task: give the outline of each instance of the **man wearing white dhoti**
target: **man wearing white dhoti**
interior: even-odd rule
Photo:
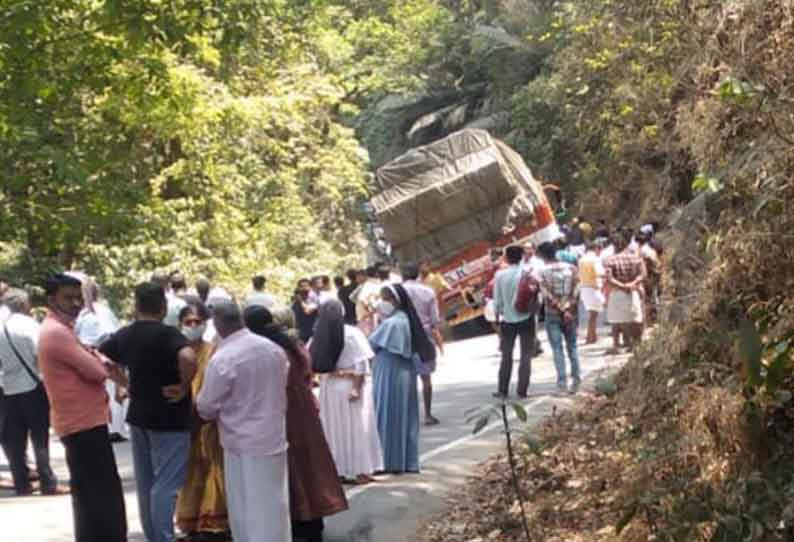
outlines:
[[[254,334],[244,327],[239,306],[233,301],[222,301],[214,306],[213,315],[220,342],[206,370],[204,384],[196,402],[199,415],[206,420],[217,420],[224,454],[225,483],[232,535],[235,542],[289,542],[291,538],[288,481],[286,425],[286,393],[288,362],[284,351],[268,339]]]

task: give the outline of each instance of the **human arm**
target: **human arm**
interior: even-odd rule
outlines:
[[[58,330],[52,338],[53,345],[57,345],[52,353],[58,361],[72,368],[85,380],[89,382],[102,383],[109,377],[109,363],[104,362],[97,354],[80,344],[76,336],[72,332],[64,330]]]
[[[197,359],[194,350],[189,346],[184,346],[178,352],[177,357],[177,361],[180,383],[163,387],[163,395],[171,402],[179,402],[188,394],[192,380],[195,375],[197,368]]]
[[[205,420],[216,420],[219,416],[222,404],[225,398],[230,391],[232,376],[227,372],[222,372],[218,369],[219,363],[210,363],[206,370],[203,385],[196,399],[196,408],[200,417]]]

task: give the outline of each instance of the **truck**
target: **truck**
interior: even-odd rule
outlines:
[[[435,142],[412,149],[378,168],[376,174],[377,192],[370,201],[376,221],[380,226],[396,260],[402,263],[413,262],[443,276],[448,286],[439,295],[441,314],[452,331],[483,316],[486,303],[485,291],[498,266],[498,259],[505,246],[531,241],[537,244],[560,237],[553,210],[540,183],[536,181],[518,153],[486,131],[477,129],[464,129]]]

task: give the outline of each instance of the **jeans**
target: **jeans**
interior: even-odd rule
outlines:
[[[61,440],[66,452],[66,461],[69,469],[72,506],[76,542],[127,542],[127,528],[125,504],[122,486],[113,450],[109,438],[107,426],[103,425],[95,428],[64,436]]]
[[[190,433],[186,431],[153,431],[131,425],[130,430],[140,518],[144,534],[148,542],[173,542],[175,538],[173,521],[178,491],[182,488],[186,480],[190,443]]]
[[[577,341],[578,322],[575,320],[569,327],[566,334],[563,328],[561,317],[556,315],[547,315],[545,324],[548,337],[553,353],[554,362],[557,373],[557,380],[558,386],[565,386],[567,382],[565,359],[565,353],[563,349],[563,341],[564,339],[571,367],[571,376],[575,384],[579,384],[581,380]]]
[[[42,494],[52,493],[56,489],[57,480],[50,466],[49,451],[49,403],[43,385],[38,385],[34,390],[22,393],[5,396],[6,417],[4,438],[10,467],[14,481],[15,489],[18,494],[31,493],[31,487],[26,459],[28,440],[32,443],[37,469],[39,473]]]
[[[513,365],[513,354],[516,338],[519,337],[520,347],[520,357],[517,390],[518,395],[523,396],[527,394],[531,373],[531,360],[535,353],[536,344],[535,321],[534,316],[529,319],[518,323],[508,323],[504,322],[500,325],[501,345],[502,358],[499,373],[498,392],[503,395],[508,395]]]

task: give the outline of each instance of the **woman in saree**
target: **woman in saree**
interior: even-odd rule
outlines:
[[[382,300],[377,309],[382,322],[368,339],[376,354],[373,366],[373,384],[378,430],[384,453],[384,471],[391,473],[419,472],[418,438],[419,434],[419,416],[416,361],[429,362],[436,358],[435,348],[425,332],[411,300],[400,284],[383,287],[381,294]]]
[[[191,432],[191,444],[186,482],[179,494],[177,502],[176,519],[178,528],[187,535],[185,540],[192,542],[208,542],[229,540],[229,525],[225,493],[223,465],[223,454],[216,422],[203,421],[194,410]],[[203,384],[205,372],[214,351],[214,345],[202,339],[210,314],[205,305],[200,300],[191,300],[179,313],[179,325],[182,332],[188,339],[197,356],[198,368],[191,385],[191,396],[196,398]]]
[[[245,324],[252,332],[270,339],[286,352],[290,364],[287,387],[287,413],[286,418],[288,449],[290,504],[293,538],[294,542],[321,542],[324,524],[323,518],[347,509],[348,505],[320,421],[317,402],[312,392],[312,375],[309,354],[296,337],[291,337],[288,330],[290,322],[295,322],[291,309],[271,310],[261,306],[250,306],[244,312]]]

